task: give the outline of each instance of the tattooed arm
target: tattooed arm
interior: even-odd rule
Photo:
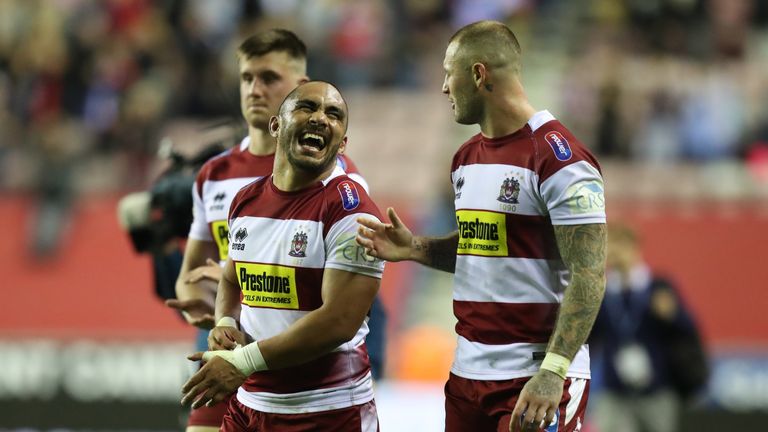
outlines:
[[[444,237],[430,237],[414,236],[410,230],[403,223],[392,208],[387,210],[391,223],[387,224],[364,218],[357,219],[360,225],[358,229],[357,242],[365,248],[368,255],[393,262],[407,260],[412,260],[436,269],[452,273],[455,271],[457,244],[458,246],[458,230]]]
[[[444,237],[427,237],[417,236],[413,237],[414,260],[430,267],[447,272],[454,273],[456,262],[456,254],[458,242],[458,230]]]
[[[563,299],[554,331],[547,348],[547,352],[557,354],[571,360],[587,339],[600,307],[605,288],[606,224],[587,224],[583,225],[554,225],[555,236],[561,256],[571,275],[571,280]],[[553,419],[562,396],[564,379],[550,370],[542,369],[525,384],[513,412],[509,429],[514,432],[520,431],[537,430],[540,423],[547,424]]]
[[[563,298],[554,332],[549,342],[547,350],[571,359],[585,342],[590,332],[600,307],[605,290],[606,224],[571,225],[570,226],[560,225],[554,227],[556,239],[561,256],[571,274],[571,280]]]

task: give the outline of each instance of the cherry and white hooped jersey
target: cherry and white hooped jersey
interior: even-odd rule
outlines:
[[[547,111],[536,113],[522,129],[508,136],[491,139],[478,134],[466,142],[454,155],[451,177],[455,193],[456,217],[459,235],[453,295],[458,341],[452,372],[464,378],[483,380],[504,380],[534,375],[539,369],[555,324],[558,308],[571,277],[560,256],[555,239],[553,225],[601,224],[606,222],[603,182],[599,165],[593,156],[570,132]],[[567,375],[576,378],[590,378],[588,346],[583,344],[574,358]]]
[[[277,189],[270,176],[244,187],[233,200],[229,217],[230,231],[229,256],[234,263],[242,294],[240,324],[243,331],[255,340],[263,340],[283,332],[294,323],[322,305],[321,288],[325,269],[338,269],[381,279],[384,262],[371,257],[355,242],[359,216],[380,220],[380,212],[362,187],[346,175],[338,164],[330,177],[305,190],[294,192],[284,192]],[[315,412],[341,408],[365,403],[373,399],[371,371],[365,343],[368,327],[366,318],[354,338],[319,358],[296,367],[253,373],[238,390],[238,401],[258,411],[277,413]]]
[[[225,151],[206,162],[198,173],[193,190],[193,220],[188,237],[192,239],[215,242],[219,251],[219,258],[222,263],[226,260],[228,253],[228,233],[227,216],[233,198],[242,187],[272,173],[274,161],[274,154],[260,156],[254,155],[247,150],[251,139],[246,136],[238,146]],[[337,159],[337,164],[345,170],[351,178],[368,190],[368,185],[351,160],[341,154]]]

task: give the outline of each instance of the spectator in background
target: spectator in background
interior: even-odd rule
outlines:
[[[643,260],[636,233],[627,226],[611,224],[608,231],[607,280],[606,294],[592,334],[598,354],[600,369],[594,373],[601,375],[604,383],[604,391],[595,398],[594,415],[599,432],[673,432],[678,430],[679,415],[683,399],[692,395],[703,386],[706,376],[706,364],[695,324],[671,282],[655,274]]]

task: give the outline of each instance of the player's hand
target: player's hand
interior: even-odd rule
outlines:
[[[165,305],[181,312],[183,316],[190,325],[205,329],[211,329],[215,326],[214,309],[214,305],[201,298],[194,298],[186,300],[170,299],[165,301]]]
[[[191,404],[193,410],[202,406],[212,406],[225,400],[239,388],[247,378],[232,364],[220,357],[213,357],[210,361],[206,362],[183,386],[181,390],[182,394],[181,405]],[[187,358],[195,361],[202,360],[203,352],[197,352]]]
[[[389,207],[386,211],[391,222],[390,224],[385,224],[363,217],[358,218],[357,221],[360,224],[356,238],[357,243],[365,248],[368,255],[374,257],[394,262],[409,259],[411,256],[411,251],[413,240],[413,233],[404,225],[395,212],[393,208]]]
[[[562,397],[564,380],[553,372],[546,370],[541,370],[524,385],[513,411],[509,427],[510,432],[536,432],[550,424],[554,418]]]
[[[222,279],[223,270],[220,264],[209,258],[208,258],[205,265],[196,268],[190,271],[186,280],[186,283],[195,283],[201,280],[206,279],[216,282],[218,282]]]
[[[247,341],[245,335],[241,331],[234,327],[222,326],[216,326],[209,332],[208,340],[209,350],[232,350],[238,345],[246,345]]]

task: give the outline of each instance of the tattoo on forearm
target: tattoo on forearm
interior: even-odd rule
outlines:
[[[554,231],[561,257],[571,273],[571,281],[566,291],[559,313],[555,330],[549,342],[548,350],[572,358],[587,338],[599,310],[605,289],[606,228],[605,224],[589,224],[590,225],[555,226]]]
[[[427,238],[425,237],[417,238],[414,243],[414,247],[418,252],[424,256],[426,260],[424,264],[430,267],[440,270],[452,273],[455,271],[456,259],[456,253],[458,241],[458,235],[449,235],[451,236],[436,238]]]

